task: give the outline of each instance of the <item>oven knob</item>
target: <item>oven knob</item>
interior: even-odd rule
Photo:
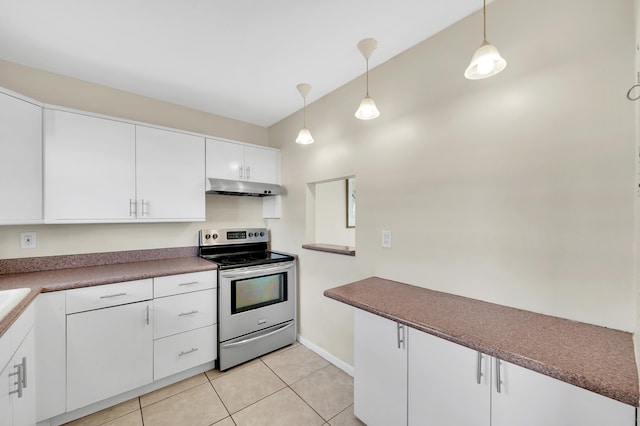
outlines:
[[[212,237],[214,240],[218,238],[218,234],[213,234]]]
[[[249,235],[250,238],[253,237],[253,233],[250,232]]]
[[[210,239],[211,235],[210,237],[210,234],[205,234],[205,239]]]
[[[260,236],[262,237],[266,234],[264,232],[260,232]]]

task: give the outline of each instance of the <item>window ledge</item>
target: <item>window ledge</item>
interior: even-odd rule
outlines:
[[[306,244],[302,245],[302,248],[312,250],[319,251],[336,254],[351,256],[355,256],[356,252],[355,247],[351,246],[347,246],[328,244],[315,243],[313,244]]]

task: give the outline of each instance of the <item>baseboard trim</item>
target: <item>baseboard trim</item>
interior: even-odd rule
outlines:
[[[301,344],[317,354],[346,373],[353,377],[354,375],[354,367],[341,360],[335,356],[319,346],[299,335],[297,335],[297,339]]]

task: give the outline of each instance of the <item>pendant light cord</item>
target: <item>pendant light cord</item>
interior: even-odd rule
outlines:
[[[486,0],[483,0],[483,36],[485,42],[487,40],[486,35]]]
[[[368,58],[366,58],[366,97],[369,97],[368,86],[369,79],[368,75],[369,71],[368,62]]]
[[[306,97],[307,96],[303,97],[303,127],[306,128]]]

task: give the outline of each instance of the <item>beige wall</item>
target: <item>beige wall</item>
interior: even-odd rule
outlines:
[[[197,245],[197,230],[208,227],[265,226],[262,216],[262,200],[249,197],[232,197],[207,194],[206,206],[207,222],[158,224],[51,225],[23,226],[0,226],[0,259],[110,251],[191,246]],[[268,133],[266,128],[202,112],[160,101],[7,62],[0,60],[0,86],[4,87],[43,102],[133,120],[229,139],[264,145],[268,144]],[[37,249],[20,249],[19,233],[26,230],[37,231]]]
[[[346,183],[345,179],[334,180],[334,181],[319,183],[315,184],[315,206],[316,212],[315,216],[316,220],[315,225],[315,241],[306,241],[310,243],[319,243],[351,246],[355,246],[355,228],[346,228]]]
[[[0,60],[0,86],[45,103],[128,119],[223,138],[261,145],[268,145],[267,128],[169,103],[56,74]]]
[[[301,111],[269,128],[269,141],[282,143],[283,183],[287,188],[281,221],[269,221],[276,247],[300,253],[300,335],[348,363],[352,363],[352,309],[322,296],[325,289],[372,275],[539,312],[630,331],[636,328],[634,265],[634,105],[623,97],[634,75],[634,43],[633,0],[572,0],[558,1],[497,0],[488,7],[488,36],[509,62],[506,71],[490,80],[466,81],[462,75],[482,36],[481,11],[370,71],[370,92],[381,110],[379,119],[361,123],[352,116],[364,93],[364,78],[359,78],[307,107],[307,125],[317,142],[307,147],[293,143],[302,122]],[[355,258],[301,250],[305,235],[305,183],[354,174],[358,178],[357,253]],[[393,230],[393,249],[380,248],[381,229]]]

